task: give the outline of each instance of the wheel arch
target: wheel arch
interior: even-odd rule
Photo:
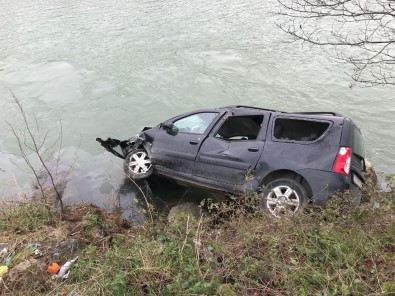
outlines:
[[[264,177],[261,182],[261,186],[267,185],[269,183],[277,179],[284,178],[289,178],[294,180],[301,184],[305,189],[310,199],[313,196],[312,189],[310,185],[306,179],[300,174],[294,171],[290,170],[282,169],[283,170],[278,170],[271,172]]]
[[[147,153],[150,158],[152,157],[151,152],[152,143],[148,142],[143,142],[136,148],[139,149],[144,149]]]
[[[130,144],[124,148],[124,153],[125,157],[133,150],[140,149],[144,149],[151,158],[151,150],[150,152],[151,145],[148,143],[141,142],[136,145],[136,141],[132,142],[130,142]]]

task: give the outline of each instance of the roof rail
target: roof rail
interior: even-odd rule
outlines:
[[[339,113],[335,112],[289,112],[276,110],[272,109],[268,109],[250,106],[240,105],[230,105],[223,108],[239,108],[254,109],[266,111],[276,112],[290,114],[312,115],[325,115],[334,116],[345,117]]]
[[[312,115],[324,115],[337,116],[342,117],[344,116],[339,113],[335,112],[286,112],[290,114],[295,114]]]
[[[268,109],[256,107],[251,106],[239,105],[230,105],[225,107],[226,108],[239,108],[254,109],[266,111],[276,112],[287,113],[285,112],[272,109]]]

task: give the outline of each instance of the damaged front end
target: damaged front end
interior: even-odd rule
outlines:
[[[123,141],[117,139],[107,138],[107,140],[104,140],[100,138],[96,138],[96,142],[97,141],[109,152],[120,158],[125,159],[128,154],[133,150],[137,149],[143,145],[144,143],[144,131],[150,128],[146,127],[142,130],[142,132],[131,138],[127,140],[123,140]],[[119,146],[120,148],[122,153],[121,153],[114,149],[118,147]]]
[[[136,142],[143,140],[141,139],[136,136],[128,140],[123,141],[115,139],[107,138],[107,140],[104,140],[100,138],[96,138],[96,142],[97,141],[109,152],[120,158],[125,159],[126,155],[135,147]],[[122,154],[115,150],[114,148],[118,147],[119,145],[121,148]]]

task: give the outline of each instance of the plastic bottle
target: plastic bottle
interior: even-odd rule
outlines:
[[[71,265],[75,263],[78,259],[78,255],[77,257],[71,260],[69,260],[64,264],[61,267],[56,277],[62,279],[64,279],[68,277],[68,272]]]

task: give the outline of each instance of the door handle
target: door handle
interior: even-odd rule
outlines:
[[[259,148],[255,147],[252,147],[248,148],[248,151],[253,152],[258,152],[259,150]]]
[[[196,145],[199,144],[199,141],[193,140],[192,139],[189,143],[192,145]]]

